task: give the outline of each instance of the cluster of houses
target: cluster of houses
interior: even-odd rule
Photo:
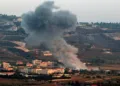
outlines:
[[[0,74],[1,75],[5,75],[5,74],[6,73],[6,75],[9,75],[8,73],[9,71],[9,73],[14,74],[15,72],[15,70],[17,70],[21,73],[26,74],[44,74],[48,75],[53,74],[64,74],[64,70],[66,70],[64,68],[56,67],[54,66],[55,62],[48,61],[36,60],[38,59],[34,60],[30,63],[30,62],[25,63],[21,61],[17,61],[16,64],[17,65],[11,66],[10,63],[6,62],[2,62],[1,65],[1,70],[6,70],[4,71],[8,71],[7,72],[3,72],[1,71]]]
[[[3,30],[7,31],[13,31],[13,32],[18,30],[20,28],[15,24],[18,23],[19,23],[23,20],[20,18],[16,18],[18,19],[14,19],[13,21],[2,21],[0,22],[0,26]],[[4,28],[5,29],[3,29],[3,28]]]

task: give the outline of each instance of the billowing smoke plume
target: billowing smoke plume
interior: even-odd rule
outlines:
[[[60,61],[67,67],[78,69],[84,69],[86,68],[84,64],[78,59],[76,53],[77,55],[78,49],[71,45],[67,44],[63,37],[63,33],[67,30],[72,30],[76,24],[77,23],[77,19],[76,16],[68,11],[64,11],[57,9],[59,8],[54,5],[54,2],[50,1],[46,1],[48,2],[44,2],[43,4],[36,8],[37,9],[33,12],[29,12],[23,15],[23,17],[22,26],[29,35],[26,39],[26,41],[29,45],[34,46],[38,46],[42,43],[46,43],[45,44],[50,50],[56,58]]]

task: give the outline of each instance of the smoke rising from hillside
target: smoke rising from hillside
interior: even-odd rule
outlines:
[[[59,8],[55,6],[53,1],[46,1],[48,2],[44,2],[42,5],[38,6],[34,12],[30,12],[23,14],[22,19],[23,19],[22,24],[22,26],[29,35],[26,39],[26,42],[31,46],[38,46],[42,43],[46,43],[45,44],[50,50],[56,58],[60,61],[67,67],[78,69],[84,69],[86,68],[84,64],[78,59],[76,53],[77,55],[78,49],[71,45],[67,44],[63,37],[63,33],[67,30],[72,30],[76,24],[77,23],[77,19],[76,16],[68,11],[64,11],[57,9]]]

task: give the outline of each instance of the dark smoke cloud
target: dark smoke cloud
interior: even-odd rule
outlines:
[[[41,30],[44,31],[47,29],[49,29],[53,27],[53,26],[58,27],[60,27],[56,29],[66,29],[70,27],[71,27],[76,24],[77,20],[76,16],[72,14],[68,11],[56,11],[54,12],[52,11],[57,8],[54,6],[54,2],[48,1],[50,2],[46,2],[41,5],[40,6],[36,8],[35,12],[30,12],[26,14],[23,15],[23,18],[27,26],[30,30],[41,31]]]
[[[23,19],[22,24],[22,26],[29,35],[26,39],[26,41],[29,45],[34,46],[39,46],[43,41],[57,59],[62,61],[66,67],[68,67],[80,69],[82,68],[82,69],[86,68],[84,64],[78,59],[76,54],[78,51],[78,49],[73,46],[70,45],[66,43],[66,41],[62,38],[63,34],[66,30],[70,30],[74,29],[75,24],[76,26],[77,20],[76,16],[68,11],[64,11],[57,9],[59,8],[55,6],[53,1],[46,1],[48,2],[44,2],[42,5],[38,6],[34,12],[30,12],[23,14],[22,19]]]

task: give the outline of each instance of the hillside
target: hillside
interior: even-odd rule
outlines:
[[[67,37],[64,38],[66,39],[68,43],[72,44],[79,48],[79,50],[78,57],[83,61],[92,63],[96,65],[97,63],[97,65],[108,64],[120,64],[120,40],[118,39],[119,40],[114,39],[115,37],[120,38],[120,36],[115,34],[119,34],[120,33],[120,29],[110,29],[104,30],[103,28],[97,27],[96,28],[89,26],[89,29],[88,27],[84,27],[84,28],[80,26],[76,28],[76,30],[73,35],[71,35]]]
[[[88,24],[90,23],[81,23],[81,25],[79,25],[76,27],[76,31],[66,32],[64,33],[64,37],[66,41],[72,45],[76,46],[79,49],[78,56],[81,60],[81,61],[94,64],[94,65],[111,64],[120,64],[120,30],[119,28],[120,24],[118,23],[96,23]],[[27,37],[28,33],[27,35],[22,27],[21,29],[21,18],[19,17],[14,16],[0,15],[0,60],[3,61],[10,61],[15,62],[18,60],[26,61],[34,59],[51,60],[57,60],[52,56],[45,56],[43,55],[43,51],[47,51],[48,50],[43,44],[39,47],[34,48],[30,48],[28,49],[24,40]]]
[[[40,49],[39,47],[31,48],[28,49],[26,46],[26,44],[24,40],[27,36],[29,34],[26,34],[24,30],[21,26],[21,18],[19,17],[14,16],[2,15],[1,13],[0,18],[0,61],[15,62],[18,60],[25,61],[30,61],[34,59],[39,59],[52,61],[56,60],[55,61],[57,60],[52,56],[44,56],[42,52],[48,50],[43,48],[45,47],[41,45]],[[36,52],[39,52],[37,55]],[[37,50],[39,51],[36,51]]]
[[[0,18],[0,61],[3,61],[16,62],[17,60],[26,61],[32,58],[28,58],[31,57],[31,56],[29,52],[25,52],[22,50],[15,47],[21,47],[21,46],[13,42],[14,41],[19,41],[24,42],[24,40],[26,36],[25,32],[20,26],[20,24],[19,17],[14,16],[2,15],[1,13]]]

